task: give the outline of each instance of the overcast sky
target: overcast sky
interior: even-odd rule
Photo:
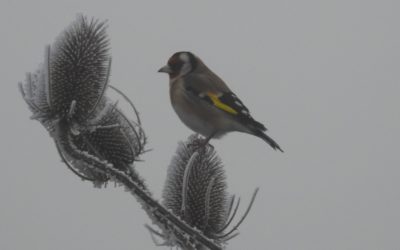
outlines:
[[[28,119],[31,114],[17,90],[17,82],[23,80],[26,72],[34,70],[43,59],[45,45],[52,43],[57,35],[81,13],[103,19],[108,19],[113,61],[111,83],[125,92],[139,108],[152,151],[143,156],[145,162],[137,164],[137,169],[146,179],[155,197],[160,197],[168,165],[179,141],[187,138],[192,133],[178,120],[169,103],[167,75],[155,73],[175,51],[191,50],[225,80],[251,111],[254,117],[269,127],[269,133],[284,149],[286,153],[274,152],[262,139],[234,132],[218,141],[212,141],[224,163],[228,178],[229,191],[248,200],[255,187],[261,188],[253,209],[240,230],[240,236],[230,241],[229,250],[257,249],[290,250],[400,250],[400,156],[399,152],[400,128],[400,1],[344,0],[329,1],[313,0],[274,0],[254,2],[246,1],[125,1],[30,1],[22,2],[2,0],[0,6],[1,119],[0,140],[1,161],[0,182],[0,250],[26,249],[63,250],[95,249],[99,250],[168,249],[154,246],[143,224],[150,221],[134,199],[121,188],[110,186],[105,189],[95,189],[90,183],[81,181],[62,164],[52,141],[39,122]]]

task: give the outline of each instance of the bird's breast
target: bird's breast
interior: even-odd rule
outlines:
[[[215,129],[215,123],[214,125],[211,118],[212,114],[206,107],[202,106],[203,104],[199,103],[192,99],[185,90],[183,86],[183,82],[177,81],[170,83],[170,98],[172,106],[174,110],[182,122],[188,127],[192,130],[205,136],[211,135]]]

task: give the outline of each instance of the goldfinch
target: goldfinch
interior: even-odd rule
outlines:
[[[251,116],[249,111],[239,98],[230,90],[223,80],[210,70],[202,61],[202,60],[190,52],[177,52],[170,57],[167,64],[158,71],[169,74],[170,96],[170,100],[173,107],[178,116],[185,125],[194,131],[204,136],[206,145],[211,138],[219,138],[229,132],[235,131],[247,133],[261,138],[265,141],[275,150],[284,151],[274,140],[264,133],[267,129],[264,125],[257,121]]]

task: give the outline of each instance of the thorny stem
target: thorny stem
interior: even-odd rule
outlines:
[[[62,152],[60,148],[60,146],[58,142],[56,140],[55,145],[56,143],[56,148],[62,160],[72,172],[83,180],[91,181],[92,182],[97,181],[93,178],[90,178],[80,173],[76,170],[74,168],[66,158]]]
[[[90,155],[86,152],[81,151],[73,144],[69,135],[62,131],[60,131],[60,145],[63,151],[71,152],[71,156],[74,158],[83,160],[90,163],[88,167],[95,171],[109,176],[116,181],[124,185],[130,193],[134,195],[144,206],[145,210],[153,221],[155,223],[166,230],[173,230],[178,232],[183,236],[179,243],[187,245],[182,240],[185,234],[191,238],[207,247],[211,250],[222,250],[222,247],[215,242],[209,239],[199,231],[193,228],[176,216],[170,212],[163,206],[153,199],[148,191],[140,187],[131,176],[128,175],[124,172],[115,168],[110,163],[101,160],[94,156]]]

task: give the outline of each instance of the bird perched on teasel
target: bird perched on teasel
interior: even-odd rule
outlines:
[[[224,81],[209,69],[202,61],[202,60],[190,52],[177,52],[170,57],[167,64],[158,71],[169,74],[170,90],[170,97],[173,108],[183,123],[191,129],[205,137],[204,143],[207,144],[211,138],[219,138],[229,132],[236,131],[242,132],[254,135],[261,138],[265,141],[275,150],[279,150],[283,152],[281,148],[272,138],[265,134],[266,127],[251,116],[249,111],[239,98],[231,91]]]

